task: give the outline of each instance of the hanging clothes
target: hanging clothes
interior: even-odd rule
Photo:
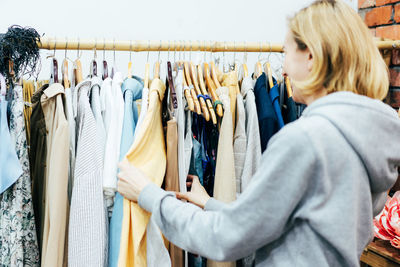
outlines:
[[[47,136],[47,149],[45,181],[46,185],[44,222],[43,235],[43,242],[41,260],[41,266],[63,266],[64,258],[64,248],[66,241],[67,225],[69,208],[68,201],[68,179],[69,157],[69,127],[65,116],[64,105],[65,101],[64,94],[64,89],[62,85],[58,83],[54,83],[44,90],[40,100],[42,107],[46,126]]]
[[[122,85],[121,89],[122,89],[124,100],[124,117],[123,126],[120,149],[120,160],[122,160],[125,156],[132,144],[134,139],[134,135],[136,131],[136,124],[138,120],[137,113],[137,106],[136,101],[142,97],[143,82],[140,78],[133,76],[133,78],[127,78]],[[117,192],[115,199],[110,225],[109,235],[110,239],[109,244],[109,266],[114,267],[118,266],[118,260],[120,248],[122,224],[123,218],[123,196]]]
[[[105,113],[110,113],[111,119],[108,130],[104,156],[104,174],[103,183],[104,191],[110,218],[117,185],[117,166],[119,161],[122,130],[124,117],[124,100],[121,88],[123,81],[122,75],[120,72],[116,72],[113,77],[111,90],[113,98],[105,100],[110,102],[109,106],[110,110],[106,109]]]
[[[218,144],[218,152],[215,175],[214,190],[214,198],[227,203],[234,201],[236,198],[236,192],[235,169],[234,161],[233,140],[233,129],[231,109],[232,106],[230,102],[230,91],[234,93],[236,92],[226,87],[221,87],[217,89],[217,93],[224,106],[224,116],[222,120]],[[208,260],[207,265],[208,267],[235,266],[235,262],[219,262]]]
[[[32,112],[32,108],[31,99],[34,93],[35,89],[35,87],[33,81],[28,81],[24,80],[23,83],[23,91],[24,111],[24,117],[26,132],[26,138],[28,149],[28,153],[29,155],[30,137],[30,120]]]
[[[69,204],[71,200],[74,176],[75,164],[76,142],[76,126],[73,105],[73,93],[71,89],[72,88],[65,88],[64,92],[66,101],[65,105],[66,117],[68,122],[69,128],[69,134],[70,138],[69,143],[69,161],[68,184],[68,196]]]
[[[295,121],[297,118],[297,108],[295,103],[292,97],[288,97],[288,94],[286,88],[286,84],[287,83],[283,82],[280,85],[280,107],[282,112],[282,116],[285,124]]]
[[[261,151],[264,152],[270,139],[279,129],[278,119],[270,98],[268,88],[265,72],[257,79],[254,90],[256,103],[259,126],[260,137],[261,143]]]
[[[223,74],[223,80],[221,84],[223,87],[227,87],[229,90],[230,105],[230,109],[232,117],[232,121],[233,131],[235,131],[236,113],[236,96],[239,91],[238,81],[237,74],[234,70],[230,72],[226,73]]]
[[[284,122],[282,116],[279,100],[280,97],[279,92],[280,85],[277,82],[275,78],[273,78],[273,82],[274,86],[271,88],[269,88],[269,95],[278,121],[279,129],[280,129],[284,126]]]
[[[1,137],[2,143],[0,151],[1,162],[0,163],[2,166],[0,173],[0,194],[7,190],[10,186],[16,182],[18,178],[22,175],[23,171],[20,164],[15,148],[15,146],[12,141],[8,125],[7,112],[8,101],[6,101],[4,96],[0,96],[1,112],[0,116],[1,120],[1,133]]]
[[[19,167],[23,172],[15,183],[0,195],[0,265],[21,267],[26,266],[33,267],[40,266],[40,259],[32,200],[29,161],[27,146],[24,110],[23,88],[19,85],[13,89],[14,99],[11,105],[10,127],[9,140],[7,140],[8,128],[2,127],[6,122],[5,107],[6,102],[2,98],[0,101],[0,134],[2,142],[1,149],[7,148],[8,144],[14,146],[19,162]],[[13,169],[13,161],[10,154],[6,158],[2,158],[3,152],[0,152],[0,163],[5,163],[8,165],[0,167],[2,170]],[[3,174],[0,181],[3,181]]]
[[[160,187],[164,178],[166,163],[166,155],[161,116],[161,102],[164,96],[165,86],[160,79],[155,79],[151,82],[149,97],[149,105],[147,113],[142,124],[136,133],[135,139],[129,151],[126,156],[127,160],[146,174],[154,183]],[[146,252],[146,241],[155,240],[146,236],[146,227],[150,218],[150,214],[140,208],[137,204],[124,199],[124,210],[120,250],[118,265],[122,267],[129,266],[146,266],[147,259]]]
[[[43,93],[49,86],[49,84],[45,84],[33,95],[32,100],[31,132],[30,161],[30,168],[32,183],[32,196],[35,218],[39,249],[40,253],[42,252],[42,246],[45,212],[45,202],[46,188],[45,175],[47,168],[46,162],[47,154],[47,133],[45,120],[42,106],[40,100]]]
[[[236,125],[233,140],[234,162],[235,167],[236,183],[236,191],[237,197],[241,192],[241,185],[242,177],[245,161],[247,148],[246,123],[246,116],[243,97],[241,94],[237,94],[236,99],[237,108],[236,109],[237,114],[236,115]]]
[[[72,194],[69,227],[68,262],[68,266],[104,266],[107,249],[107,238],[103,199],[102,178],[102,148],[99,144],[99,135],[97,132],[96,121],[91,108],[88,95],[91,87],[91,80],[86,80],[76,86],[74,93],[78,95],[77,118],[77,147],[73,189]]]

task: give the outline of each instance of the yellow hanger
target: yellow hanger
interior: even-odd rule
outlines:
[[[288,77],[285,77],[285,80],[287,92],[289,98],[292,97],[292,89],[290,81]]]
[[[210,69],[208,63],[204,62],[204,75],[206,82],[206,84],[208,88],[214,103],[217,101],[220,102],[219,98],[216,92],[216,87],[210,75]],[[220,117],[224,116],[223,115],[223,108],[221,103],[218,103],[216,106],[217,115]]]
[[[192,62],[190,62],[190,70],[191,78],[193,82],[196,93],[198,99],[200,103],[204,118],[208,121],[210,120],[210,116],[209,111],[205,102],[204,98],[200,97],[200,99],[198,96],[202,94],[200,90],[196,73],[194,66]],[[184,63],[186,64],[185,68],[188,68],[188,62]]]
[[[272,88],[274,86],[273,81],[271,67],[269,60],[269,58],[270,54],[269,54],[267,62],[265,64],[264,68],[264,72],[268,75],[269,87]],[[270,53],[272,53],[272,46],[270,43]]]
[[[203,75],[202,68],[200,64],[198,66],[197,64],[198,77],[201,91],[203,95],[208,95],[205,85]],[[217,124],[217,120],[215,112],[213,108],[212,103],[210,99],[206,99],[206,103],[210,113],[213,124],[215,125]]]
[[[189,71],[188,64],[187,62],[184,62],[184,72],[187,84],[187,86],[189,86],[191,96],[193,100],[195,109],[195,112],[200,115],[201,114],[201,110],[199,101],[198,101],[196,93],[191,80]]]

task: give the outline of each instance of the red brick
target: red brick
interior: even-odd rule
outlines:
[[[376,0],[376,6],[380,6],[388,4],[400,2],[399,0]]]
[[[392,25],[388,26],[378,27],[376,29],[376,36],[379,37],[386,38],[394,40],[399,40],[400,38],[400,25]]]
[[[393,22],[392,18],[391,20],[392,14],[392,6],[382,6],[384,7],[379,7],[371,9],[370,11],[366,13],[365,18],[365,22],[369,27],[374,26],[388,24]]]
[[[400,5],[395,5],[394,8],[395,10],[394,19],[396,22],[400,22]]]
[[[400,50],[395,49],[393,50],[392,51],[391,61],[392,65],[400,65]]]
[[[361,9],[375,6],[375,0],[359,0],[358,3],[358,8]]]
[[[387,96],[385,100],[386,103],[390,105],[394,108],[396,109],[400,107],[400,89],[390,88],[390,89]]]

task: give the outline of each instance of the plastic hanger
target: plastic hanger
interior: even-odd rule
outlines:
[[[116,62],[115,57],[116,59],[115,55],[116,51],[115,53],[115,37],[113,40],[113,64],[111,74],[111,78],[113,78],[116,71]]]
[[[178,107],[177,97],[172,75],[172,65],[169,59],[169,46],[168,50],[168,54],[167,69],[167,77],[171,93],[172,104],[174,109],[177,109]]]
[[[97,40],[95,41],[94,54],[93,59],[91,63],[90,71],[90,75],[91,77],[96,76],[97,76],[97,61],[96,63],[97,55],[96,50],[97,44]]]
[[[68,39],[66,39],[65,54],[65,56],[62,65],[62,81],[64,88],[69,88],[70,86],[70,84],[68,78],[68,66],[67,53]]]
[[[132,41],[130,41],[130,54],[128,66],[128,72],[127,77],[130,78],[132,77],[132,58],[131,60],[132,52]]]
[[[108,79],[108,65],[106,60],[105,59],[105,41],[104,39],[103,52],[103,71],[102,78],[104,81],[107,77]]]

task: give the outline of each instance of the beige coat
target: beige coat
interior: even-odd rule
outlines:
[[[64,251],[66,242],[68,214],[68,179],[69,157],[69,128],[64,109],[65,98],[63,85],[56,83],[49,86],[40,97],[46,124],[47,136],[47,151],[45,181],[46,185],[45,206],[45,213],[43,235],[43,242],[41,259],[43,267],[54,267],[63,266],[64,258]]]

